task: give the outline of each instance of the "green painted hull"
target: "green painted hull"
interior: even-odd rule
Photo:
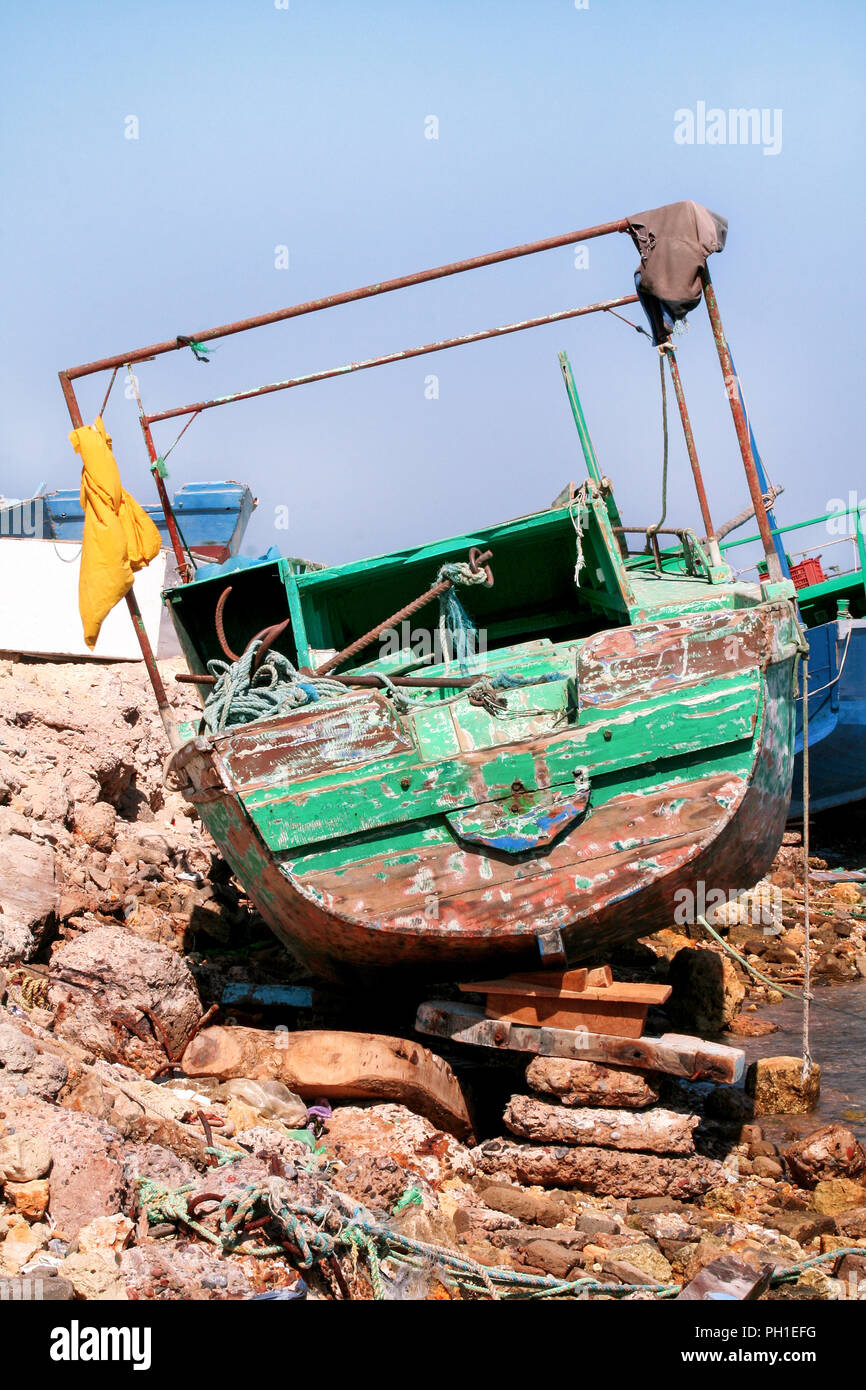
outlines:
[[[606,552],[617,585],[606,581],[602,595],[622,603],[619,622],[572,639],[534,638],[487,652],[485,670],[535,682],[506,690],[506,709],[484,709],[464,695],[446,703],[440,692],[401,713],[382,691],[348,692],[343,699],[191,739],[174,759],[175,772],[227,860],[279,938],[316,973],[342,980],[400,971],[444,979],[592,960],[617,943],[670,925],[683,891],[738,893],[762,876],[782,840],[793,762],[794,664],[799,642],[791,603],[784,597],[766,601],[759,590],[687,576],[631,576],[612,545]]]

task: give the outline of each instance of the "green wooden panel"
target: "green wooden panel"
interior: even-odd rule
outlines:
[[[428,817],[509,795],[516,780],[528,790],[571,783],[577,768],[587,768],[591,780],[643,764],[686,758],[753,736],[759,703],[761,679],[757,672],[745,676],[722,678],[683,693],[659,697],[634,708],[617,711],[615,716],[572,729],[532,747],[516,744],[455,756],[437,763],[421,763],[414,754],[390,758],[380,764],[277,787],[258,788],[242,796],[249,813],[269,848],[280,851]]]
[[[461,849],[443,816],[412,822],[405,825],[387,826],[363,835],[312,848],[289,851],[276,858],[281,870],[293,876],[315,875],[330,871],[358,873],[368,863],[387,853],[386,868],[395,867],[399,862],[414,863],[423,849],[434,844],[451,845],[456,852]],[[591,810],[622,794],[637,795],[665,786],[675,799],[677,785],[713,775],[719,775],[744,780],[750,775],[754,754],[754,743],[740,741],[721,748],[708,749],[703,757],[694,756],[678,764],[673,761],[660,768],[655,764],[647,764],[597,778],[591,789]],[[667,829],[660,825],[658,841],[666,839]]]

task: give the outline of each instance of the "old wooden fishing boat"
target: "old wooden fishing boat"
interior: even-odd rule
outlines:
[[[611,484],[598,467],[567,360],[562,367],[590,476],[550,509],[360,563],[313,569],[280,560],[181,584],[165,594],[191,673],[206,702],[202,725],[177,733],[156,671],[155,689],[175,750],[168,766],[273,931],[313,970],[336,979],[401,971],[454,979],[593,959],[618,942],[670,924],[676,902],[699,882],[734,893],[759,879],[778,848],[787,813],[793,760],[795,660],[802,644],[789,584],[779,574],[741,408],[729,393],[750,493],[765,539],[770,576],[762,584],[736,581],[717,550],[672,342],[664,338],[661,355],[674,384],[708,541],[680,528],[674,546],[662,553],[656,525],[642,530],[638,553],[630,554]],[[703,209],[684,204],[305,304],[198,336],[196,341],[609,232],[629,231],[642,251],[642,297],[660,288],[647,247],[662,244],[671,214],[701,231]],[[636,301],[631,295],[141,418],[153,462],[155,422],[328,376]],[[705,261],[712,246],[700,235],[687,255],[686,280],[705,295],[724,373],[731,368]],[[75,377],[189,344],[184,338],[60,374],[74,423],[80,416],[72,385]],[[658,294],[654,308],[681,318],[689,295]]]

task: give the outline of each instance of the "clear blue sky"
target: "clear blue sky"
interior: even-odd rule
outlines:
[[[3,319],[0,493],[27,495],[37,483],[75,487],[78,475],[56,373],[58,368],[363,283],[692,197],[729,216],[729,246],[711,265],[721,307],[770,475],[788,486],[779,518],[813,514],[862,483],[865,7],[856,0],[728,0],[723,4],[594,0],[582,11],[569,0],[289,0],[142,0],[138,3],[18,2],[2,18]],[[607,316],[543,329],[213,411],[196,421],[170,459],[172,483],[226,477],[248,480],[260,499],[248,549],[269,546],[334,562],[426,540],[543,507],[582,466],[555,354],[568,347],[598,452],[630,523],[657,519],[662,437],[655,354],[642,339]],[[637,255],[626,236],[591,245],[589,268],[576,269],[568,248],[225,340],[207,367],[176,353],[139,371],[146,405],[153,409],[629,291]],[[721,520],[745,503],[745,486],[703,307],[680,345],[680,359],[713,510]],[[675,144],[674,111],[706,106],[782,109],[782,148]],[[147,502],[154,497],[133,407],[117,386],[106,415],[126,485]],[[697,518],[679,426],[673,419],[669,521],[688,525]],[[94,377],[80,392],[86,417],[96,412],[105,383]],[[274,509],[289,505],[290,530],[274,531]],[[178,430],[172,421],[156,428],[163,450]],[[425,399],[425,377],[439,375],[439,399]],[[139,118],[140,139],[123,138],[127,116]],[[278,245],[289,246],[290,269],[274,268]],[[424,138],[429,115],[439,118],[439,140]]]

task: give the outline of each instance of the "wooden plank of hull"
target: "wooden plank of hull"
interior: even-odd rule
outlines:
[[[793,715],[791,659],[777,659],[762,673],[758,723],[744,757],[731,755],[730,772],[688,781],[688,761],[652,790],[624,791],[604,802],[541,857],[505,857],[468,851],[453,841],[444,847],[434,819],[417,823],[423,848],[401,861],[399,850],[364,860],[361,841],[351,868],[312,869],[306,858],[285,858],[282,871],[263,841],[227,776],[225,762],[207,753],[196,754],[189,768],[201,792],[192,794],[212,834],[276,934],[316,972],[338,979],[397,968],[443,979],[538,968],[538,933],[559,928],[570,963],[593,959],[621,941],[670,925],[680,888],[694,889],[699,878],[737,891],[755,882],[766,870],[781,839],[790,789]],[[432,893],[438,902],[439,917],[425,916],[425,898]]]
[[[511,903],[500,897],[505,920],[492,915],[496,903],[476,899],[475,914],[430,921],[417,908],[414,916],[371,911],[363,917],[335,900],[329,884],[285,875],[255,833],[237,796],[217,787],[194,797],[212,834],[274,932],[315,972],[337,980],[398,969],[435,978],[450,978],[538,968],[537,930],[556,908],[570,962],[605,954],[617,943],[671,924],[679,888],[694,890],[698,879],[739,888],[758,880],[772,861],[784,828],[791,772],[793,703],[790,690],[790,663],[783,663],[767,672],[768,695],[750,776],[745,779],[707,779],[706,784],[680,783],[653,798],[615,798],[599,810],[612,810],[611,835],[635,814],[652,813],[674,798],[683,802],[675,814],[687,817],[681,834],[673,834],[663,847],[654,846],[651,871],[629,850],[617,850],[607,865],[606,886],[578,901],[574,881],[557,869],[544,871],[528,894],[523,884],[524,913],[508,913]],[[691,820],[695,807],[715,803],[717,815],[699,827]],[[575,833],[585,835],[592,824],[591,817]]]
[[[275,775],[267,787],[248,789],[236,780],[231,738],[223,758],[226,774],[237,787],[261,836],[274,852],[306,849],[313,843],[389,828],[510,797],[516,780],[528,794],[558,787],[573,789],[577,771],[591,770],[594,777],[622,775],[629,769],[640,769],[655,758],[683,759],[753,739],[760,698],[760,680],[752,676],[721,677],[712,689],[690,692],[686,699],[673,693],[556,735],[450,756],[438,762],[420,763],[414,753],[366,763],[355,772],[346,767],[348,742],[341,741],[342,768],[330,768],[325,777],[296,780],[293,767]]]
[[[723,670],[758,668],[771,648],[773,627],[785,618],[783,605],[768,605],[746,612],[709,613],[604,631],[588,639],[579,650],[577,668],[580,711],[617,708],[672,688],[682,691],[713,677]]]
[[[419,1005],[415,1026],[419,1033],[471,1045],[503,1051],[596,1062],[650,1072],[660,1072],[692,1080],[704,1080],[736,1085],[745,1074],[745,1055],[743,1050],[685,1035],[665,1034],[659,1037],[626,1038],[587,1031],[532,1026],[487,1018],[482,1010],[466,1004],[435,1000]]]
[[[202,1029],[188,1044],[181,1063],[186,1075],[279,1080],[304,1099],[325,1095],[332,1100],[367,1099],[402,1103],[461,1138],[469,1134],[473,1128],[461,1088],[448,1063],[420,1044],[400,1038],[366,1033],[317,1030],[275,1033],[248,1027],[214,1027]]]

